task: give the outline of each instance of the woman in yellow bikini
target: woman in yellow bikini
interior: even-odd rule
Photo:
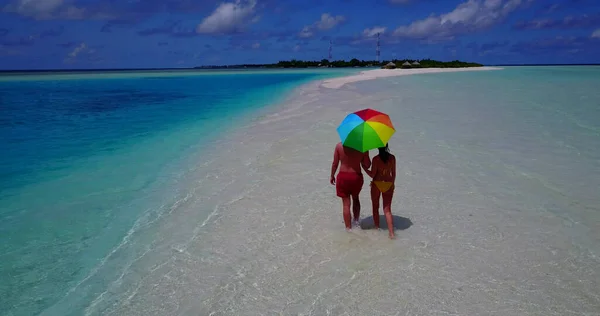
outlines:
[[[392,199],[395,187],[396,167],[395,155],[390,154],[388,144],[387,146],[379,148],[379,155],[375,156],[372,161],[372,165],[371,169],[368,173],[373,179],[371,183],[371,195],[373,211],[373,218],[376,229],[379,229],[379,205],[380,195],[383,199],[383,208],[389,232],[389,236],[392,240],[395,238],[392,214],[391,213],[391,207]]]

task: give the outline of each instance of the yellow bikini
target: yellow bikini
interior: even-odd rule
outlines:
[[[386,192],[391,188],[393,184],[392,182],[382,181],[373,181],[373,182],[382,193],[384,193]]]
[[[393,184],[393,182],[383,181],[372,181],[373,185],[374,183],[378,189],[383,193],[387,192],[392,186]],[[383,169],[381,173],[383,175],[391,175],[391,171],[390,170],[386,168],[387,169]]]

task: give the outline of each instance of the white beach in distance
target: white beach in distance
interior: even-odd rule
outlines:
[[[464,68],[433,68],[397,69],[379,69],[364,71],[358,74],[349,76],[335,78],[327,80],[324,80],[322,86],[328,88],[339,88],[346,84],[356,82],[381,78],[421,74],[425,74],[449,72],[476,71],[499,70],[504,69],[499,67],[466,67]]]

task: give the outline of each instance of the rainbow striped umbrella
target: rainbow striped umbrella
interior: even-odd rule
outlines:
[[[391,121],[388,115],[371,109],[366,109],[349,114],[342,122],[337,129],[343,145],[357,150],[363,152],[385,146],[395,131]]]

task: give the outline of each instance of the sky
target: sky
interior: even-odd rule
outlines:
[[[376,60],[377,33],[380,34],[381,60],[410,59],[462,60],[490,65],[513,64],[600,63],[600,0],[286,0],[0,0],[0,70],[37,69],[147,68],[172,68],[214,65],[269,63],[290,59],[313,60],[327,59],[331,41],[333,60],[357,58],[364,60]]]

